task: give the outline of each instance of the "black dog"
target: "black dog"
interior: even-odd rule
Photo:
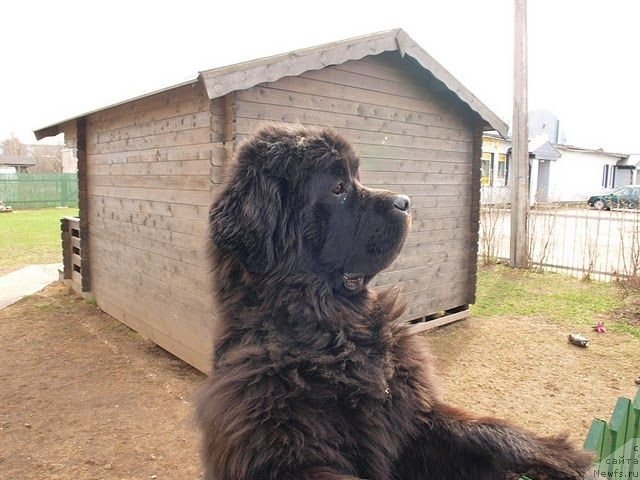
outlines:
[[[366,189],[358,180],[359,158],[348,142],[333,131],[271,126],[264,128],[240,148],[230,182],[210,209],[210,233],[218,312],[215,334],[213,369],[197,409],[203,435],[203,455],[207,480],[293,480],[318,479],[477,480],[514,478],[523,473],[535,479],[581,479],[590,462],[590,456],[571,447],[564,437],[542,438],[494,418],[476,418],[442,403],[436,394],[431,371],[432,360],[424,350],[422,338],[407,335],[403,324],[397,320],[404,308],[393,290],[376,294],[366,287],[371,278],[391,263],[400,250],[410,224],[409,198],[386,191]]]

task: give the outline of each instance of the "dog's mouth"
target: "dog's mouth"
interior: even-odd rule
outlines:
[[[361,289],[364,287],[365,279],[365,274],[359,273],[343,273],[343,283],[345,288],[350,291],[356,291]]]

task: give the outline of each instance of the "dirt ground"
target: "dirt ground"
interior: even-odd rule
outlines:
[[[193,397],[204,376],[68,291],[60,282],[0,312],[0,478],[28,480],[33,479],[201,479],[198,455],[198,433],[192,421]],[[542,319],[505,319],[495,320],[469,319],[424,335],[437,358],[445,399],[478,413],[505,417],[542,434],[566,430],[581,443],[593,417],[608,418],[618,396],[635,396],[634,380],[640,373],[640,339],[624,334],[589,334],[593,339],[589,349],[580,349],[567,343],[568,328]]]

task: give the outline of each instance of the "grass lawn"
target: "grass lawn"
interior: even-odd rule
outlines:
[[[17,210],[10,213],[0,213],[0,275],[2,275],[31,264],[42,264],[62,262],[60,227],[60,218],[64,216],[74,216],[78,214],[78,208],[49,208],[36,210]]]
[[[479,269],[477,300],[469,319],[424,333],[437,362],[446,401],[479,414],[508,419],[529,429],[547,435],[566,431],[578,446],[584,442],[593,418],[609,419],[618,397],[635,398],[638,387],[636,382],[640,377],[640,350],[639,293],[627,290],[626,296],[616,282],[585,282],[575,278],[552,273],[535,273],[496,266]],[[590,340],[588,348],[580,348],[567,341],[571,333],[583,335]],[[591,327],[599,321],[604,322],[608,333],[596,333]]]
[[[608,328],[618,331],[624,331],[640,338],[640,292],[623,295],[623,291],[616,282],[582,281],[572,277],[548,272],[540,273],[513,269],[503,266],[481,267],[478,275],[477,302],[472,308],[472,314],[477,318],[532,317],[540,317],[558,323],[572,323],[586,326],[593,325],[596,320],[605,320]]]

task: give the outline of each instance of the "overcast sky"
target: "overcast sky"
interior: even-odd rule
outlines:
[[[13,133],[26,143],[36,142],[31,130],[106,105],[196,77],[201,70],[383,30],[401,27],[501,118],[511,123],[513,19],[513,0],[451,0],[377,1],[333,0],[193,1],[166,2],[134,0],[82,1],[60,0],[56,1],[14,0],[3,4],[0,39],[0,141]],[[559,117],[568,143],[626,153],[640,153],[640,0],[529,0],[529,107],[549,109]]]

